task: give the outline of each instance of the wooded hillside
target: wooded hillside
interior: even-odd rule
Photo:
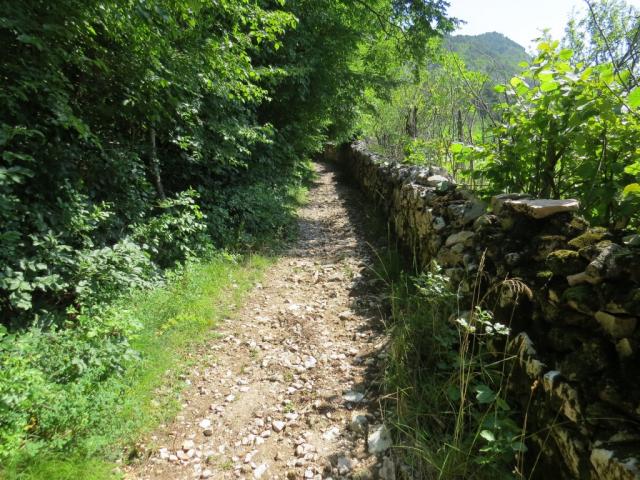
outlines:
[[[492,84],[497,84],[507,81],[519,72],[521,68],[519,64],[530,59],[530,55],[526,52],[525,48],[502,34],[495,32],[489,32],[478,35],[452,35],[446,36],[443,42],[446,48],[458,54],[464,61],[467,68],[471,70],[481,72],[488,76]]]

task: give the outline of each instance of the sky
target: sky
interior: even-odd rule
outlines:
[[[563,36],[564,28],[571,13],[574,8],[582,9],[585,5],[584,0],[449,0],[450,6],[448,10],[450,15],[469,22],[454,33],[472,35],[488,32],[496,31],[505,35],[530,50],[535,46],[533,39],[539,36],[542,28],[549,28],[553,38],[559,39]],[[640,0],[627,0],[631,4],[640,9]]]

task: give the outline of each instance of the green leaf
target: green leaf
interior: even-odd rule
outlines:
[[[629,93],[626,99],[626,102],[630,107],[635,108],[640,107],[640,87],[636,87]]]
[[[640,184],[636,183],[633,183],[626,186],[623,191],[623,197],[626,197],[632,195],[636,196],[640,195]]]
[[[448,399],[455,402],[459,401],[461,397],[461,393],[459,388],[455,386],[451,385],[447,388],[447,395]]]
[[[554,80],[554,72],[548,70],[544,70],[546,71],[543,71],[538,74],[538,78],[544,83],[545,82],[549,82]]]
[[[497,397],[496,400],[496,406],[501,410],[505,411],[509,411],[511,410],[509,405],[508,404],[503,398]]]
[[[546,82],[543,82],[540,87],[541,91],[545,92],[550,92],[555,90],[558,89],[558,83],[554,81],[550,81]]]
[[[482,384],[475,387],[476,394],[476,398],[480,404],[486,404],[494,402],[496,398],[495,392],[487,385]]]
[[[511,448],[514,452],[518,452],[522,453],[527,452],[527,448],[524,442],[520,441],[513,441],[511,444]]]
[[[562,49],[559,54],[559,58],[562,60],[567,60],[571,59],[574,53],[573,50],[569,49]]]
[[[600,73],[600,78],[605,84],[609,84],[612,83],[615,77],[614,72],[612,65],[608,64],[603,64],[605,65],[600,65],[598,69]]]
[[[629,165],[627,165],[624,169],[624,173],[631,175],[640,175],[640,160],[636,160],[633,164]]]
[[[483,438],[489,442],[495,442],[496,439],[494,433],[488,430],[482,430],[479,435]]]
[[[31,45],[35,47],[39,50],[44,50],[44,45],[40,39],[34,36],[25,34],[21,34],[16,38],[22,43]]]

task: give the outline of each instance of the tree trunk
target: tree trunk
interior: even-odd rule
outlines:
[[[150,138],[151,148],[150,157],[151,171],[153,179],[157,194],[160,200],[165,200],[166,197],[162,183],[160,169],[159,161],[157,156],[156,135],[155,128],[152,127],[150,130]]]
[[[413,139],[417,138],[417,106],[412,106],[409,111],[407,115],[405,130],[407,135]]]

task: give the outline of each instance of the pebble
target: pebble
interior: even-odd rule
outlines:
[[[337,463],[338,473],[341,475],[346,475],[352,468],[352,460],[347,457],[338,457]]]
[[[334,426],[328,430],[323,433],[322,436],[323,439],[329,441],[333,441],[340,435],[340,431],[338,427]]]
[[[284,430],[286,426],[285,422],[276,420],[272,422],[272,427],[274,431],[278,433],[283,431]]]
[[[253,473],[254,478],[257,479],[261,478],[267,470],[268,466],[264,463],[258,466],[257,466]]]
[[[182,444],[182,450],[186,452],[194,448],[195,446],[195,444],[193,440],[184,440]]]
[[[367,425],[368,421],[366,416],[362,414],[357,412],[353,412],[351,417],[351,421],[349,425],[350,430],[358,434],[363,434],[366,430]]]
[[[317,359],[312,356],[309,356],[304,362],[304,367],[307,369],[311,369],[315,367],[317,363]]]
[[[364,394],[360,392],[352,391],[347,391],[343,396],[344,400],[348,402],[357,403],[361,402],[364,398]]]
[[[372,428],[368,436],[367,441],[368,449],[369,453],[373,454],[382,453],[392,447],[392,440],[389,432],[385,425],[379,425]]]

